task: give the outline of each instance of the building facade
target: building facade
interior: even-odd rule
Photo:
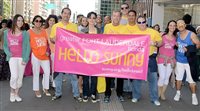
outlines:
[[[61,10],[65,7],[69,7],[68,0],[50,0],[49,8],[47,9],[50,9],[50,13],[58,16],[59,15],[61,14]]]
[[[172,20],[170,19],[176,20],[181,18],[186,14],[190,14],[192,16],[192,20],[191,24],[195,27],[199,26],[200,24],[200,0],[175,0],[177,1],[171,0],[154,0],[154,6],[152,20],[152,24],[156,24],[157,23],[161,24],[161,28],[164,29],[166,28],[168,21]],[[159,18],[158,16],[159,14]]]
[[[4,0],[2,1],[1,2],[1,13],[4,19],[5,18],[11,18],[11,0]]]
[[[135,0],[98,0],[96,3],[96,8],[97,6],[96,11],[96,12],[104,17],[104,16],[108,15],[110,16],[113,10],[120,10],[120,7],[122,3],[126,3],[129,4],[130,9],[134,8],[133,7],[133,3],[134,5]]]

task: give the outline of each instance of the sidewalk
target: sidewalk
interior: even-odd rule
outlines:
[[[184,86],[183,87],[181,91],[182,93],[182,99],[178,102],[174,102],[173,98],[175,94],[175,89],[168,87],[166,94],[167,100],[165,101],[160,101],[162,105],[158,107],[152,104],[150,101],[148,93],[148,84],[145,82],[143,82],[142,89],[143,95],[141,100],[137,103],[132,103],[130,99],[125,99],[126,101],[121,103],[117,100],[116,93],[112,91],[111,102],[112,103],[106,104],[103,101],[104,94],[99,94],[100,102],[96,103],[91,103],[93,102],[89,101],[86,103],[82,103],[84,102],[79,103],[74,100],[72,96],[71,89],[71,83],[70,85],[68,78],[67,81],[67,85],[65,82],[63,85],[63,94],[61,99],[53,101],[52,102],[51,97],[47,97],[43,95],[43,97],[39,99],[35,97],[34,93],[32,90],[32,77],[25,77],[24,79],[24,83],[21,91],[20,94],[23,99],[23,101],[19,103],[10,103],[9,98],[9,94],[10,90],[8,81],[1,81],[0,84],[0,111],[200,111],[200,105],[194,107],[191,103],[191,93],[188,87],[188,85]],[[197,95],[200,100],[200,83],[197,83]]]

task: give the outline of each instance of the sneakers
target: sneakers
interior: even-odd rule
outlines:
[[[120,102],[124,102],[124,98],[121,96],[118,97],[118,98]]]
[[[181,94],[180,93],[176,93],[175,97],[174,98],[175,101],[179,101],[180,99]]]
[[[109,103],[110,101],[110,97],[109,96],[105,96],[104,99],[104,103]]]
[[[196,95],[197,94],[192,94],[192,104],[194,105],[198,105],[198,101]]]
[[[160,102],[157,100],[152,102],[154,103],[153,104],[157,106],[160,106]]]
[[[16,95],[11,93],[10,96],[10,102],[16,102],[14,101],[21,102],[22,101],[22,97],[21,99],[18,95],[17,97]]]
[[[97,101],[97,100],[95,95],[91,95],[91,99],[92,103],[96,103]]]
[[[86,96],[83,97],[83,102],[88,102],[88,97]]]
[[[18,96],[15,96],[15,100],[18,102],[21,102],[22,100],[22,98]]]
[[[15,102],[15,94],[11,93],[10,94],[10,102]]]
[[[61,98],[63,96],[59,95],[61,96],[56,96],[56,95],[52,97],[52,100],[56,100]]]
[[[131,100],[133,103],[137,103],[138,101],[138,99],[134,98]]]
[[[83,99],[79,96],[73,98],[75,99],[75,100],[79,102],[83,101],[81,100]]]

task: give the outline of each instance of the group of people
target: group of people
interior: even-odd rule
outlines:
[[[61,18],[59,21],[56,15],[49,15],[44,24],[44,20],[39,14],[34,17],[32,22],[33,28],[26,30],[24,28],[24,19],[22,15],[18,14],[14,16],[12,23],[12,27],[5,29],[3,33],[3,40],[2,38],[3,50],[6,55],[6,59],[9,63],[11,75],[10,80],[10,85],[11,89],[10,94],[10,102],[19,102],[23,100],[19,95],[19,91],[21,87],[24,73],[27,62],[31,59],[33,74],[33,90],[37,98],[41,98],[42,96],[39,86],[39,81],[40,67],[43,69],[42,90],[46,96],[52,96],[49,92],[49,80],[52,80],[55,89],[55,93],[52,97],[52,100],[56,100],[62,98],[62,90],[63,76],[68,75],[72,85],[72,91],[74,99],[80,102],[87,102],[90,98],[93,103],[97,103],[97,85],[98,77],[92,77],[75,74],[66,74],[63,72],[55,72],[53,67],[56,37],[56,28],[60,27],[73,32],[89,34],[146,34],[150,36],[149,53],[149,58],[147,80],[149,84],[149,90],[150,100],[154,105],[159,106],[160,104],[159,99],[166,100],[165,94],[171,74],[175,71],[176,79],[176,94],[174,98],[175,101],[179,101],[181,96],[181,84],[185,73],[192,93],[192,105],[198,105],[198,100],[196,94],[196,83],[192,75],[190,60],[197,56],[192,53],[200,47],[200,43],[197,35],[193,32],[186,29],[186,22],[182,19],[169,21],[166,28],[165,32],[162,34],[152,28],[147,27],[147,22],[145,16],[137,16],[136,11],[129,9],[129,5],[124,2],[121,6],[121,10],[114,10],[111,16],[105,16],[103,25],[101,15],[98,15],[94,12],[89,12],[86,17],[80,15],[77,17],[78,23],[76,24],[70,22],[71,10],[68,8],[63,8],[61,12]],[[119,101],[123,102],[124,100],[123,96],[124,86],[131,87],[132,97],[132,102],[135,103],[141,99],[142,94],[141,90],[142,80],[132,79],[134,80],[127,80],[132,84],[126,84],[125,80],[121,78],[117,78],[116,83],[116,90]],[[105,77],[106,85],[104,102],[109,103],[112,90],[115,86],[114,78]],[[91,82],[88,81],[91,77]],[[200,31],[199,27],[197,31]]]

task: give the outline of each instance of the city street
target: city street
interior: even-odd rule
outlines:
[[[26,77],[24,78],[24,82],[21,92],[20,90],[20,94],[23,99],[23,101],[19,103],[11,103],[9,100],[9,94],[10,90],[8,81],[1,81],[0,84],[0,111],[200,111],[200,106],[193,106],[191,103],[191,94],[187,84],[183,87],[181,91],[182,93],[182,99],[178,102],[174,102],[173,98],[175,94],[175,89],[174,89],[170,86],[167,91],[166,93],[167,100],[165,101],[159,101],[161,102],[161,106],[156,106],[152,104],[149,100],[148,91],[148,84],[145,82],[143,82],[143,86],[142,90],[143,94],[142,99],[137,103],[132,103],[130,99],[125,98],[125,102],[120,103],[117,99],[115,92],[113,91],[111,98],[111,103],[107,104],[103,102],[103,94],[99,94],[100,102],[96,103],[91,103],[93,102],[89,101],[86,103],[82,103],[84,102],[79,103],[74,100],[72,96],[71,89],[70,81],[67,79],[67,85],[65,82],[63,85],[63,94],[61,99],[53,101],[52,102],[51,97],[46,97],[44,94],[43,97],[39,99],[35,97],[34,93],[32,90],[32,77]],[[197,95],[199,99],[200,93],[200,83],[197,84],[197,90],[198,88]]]

